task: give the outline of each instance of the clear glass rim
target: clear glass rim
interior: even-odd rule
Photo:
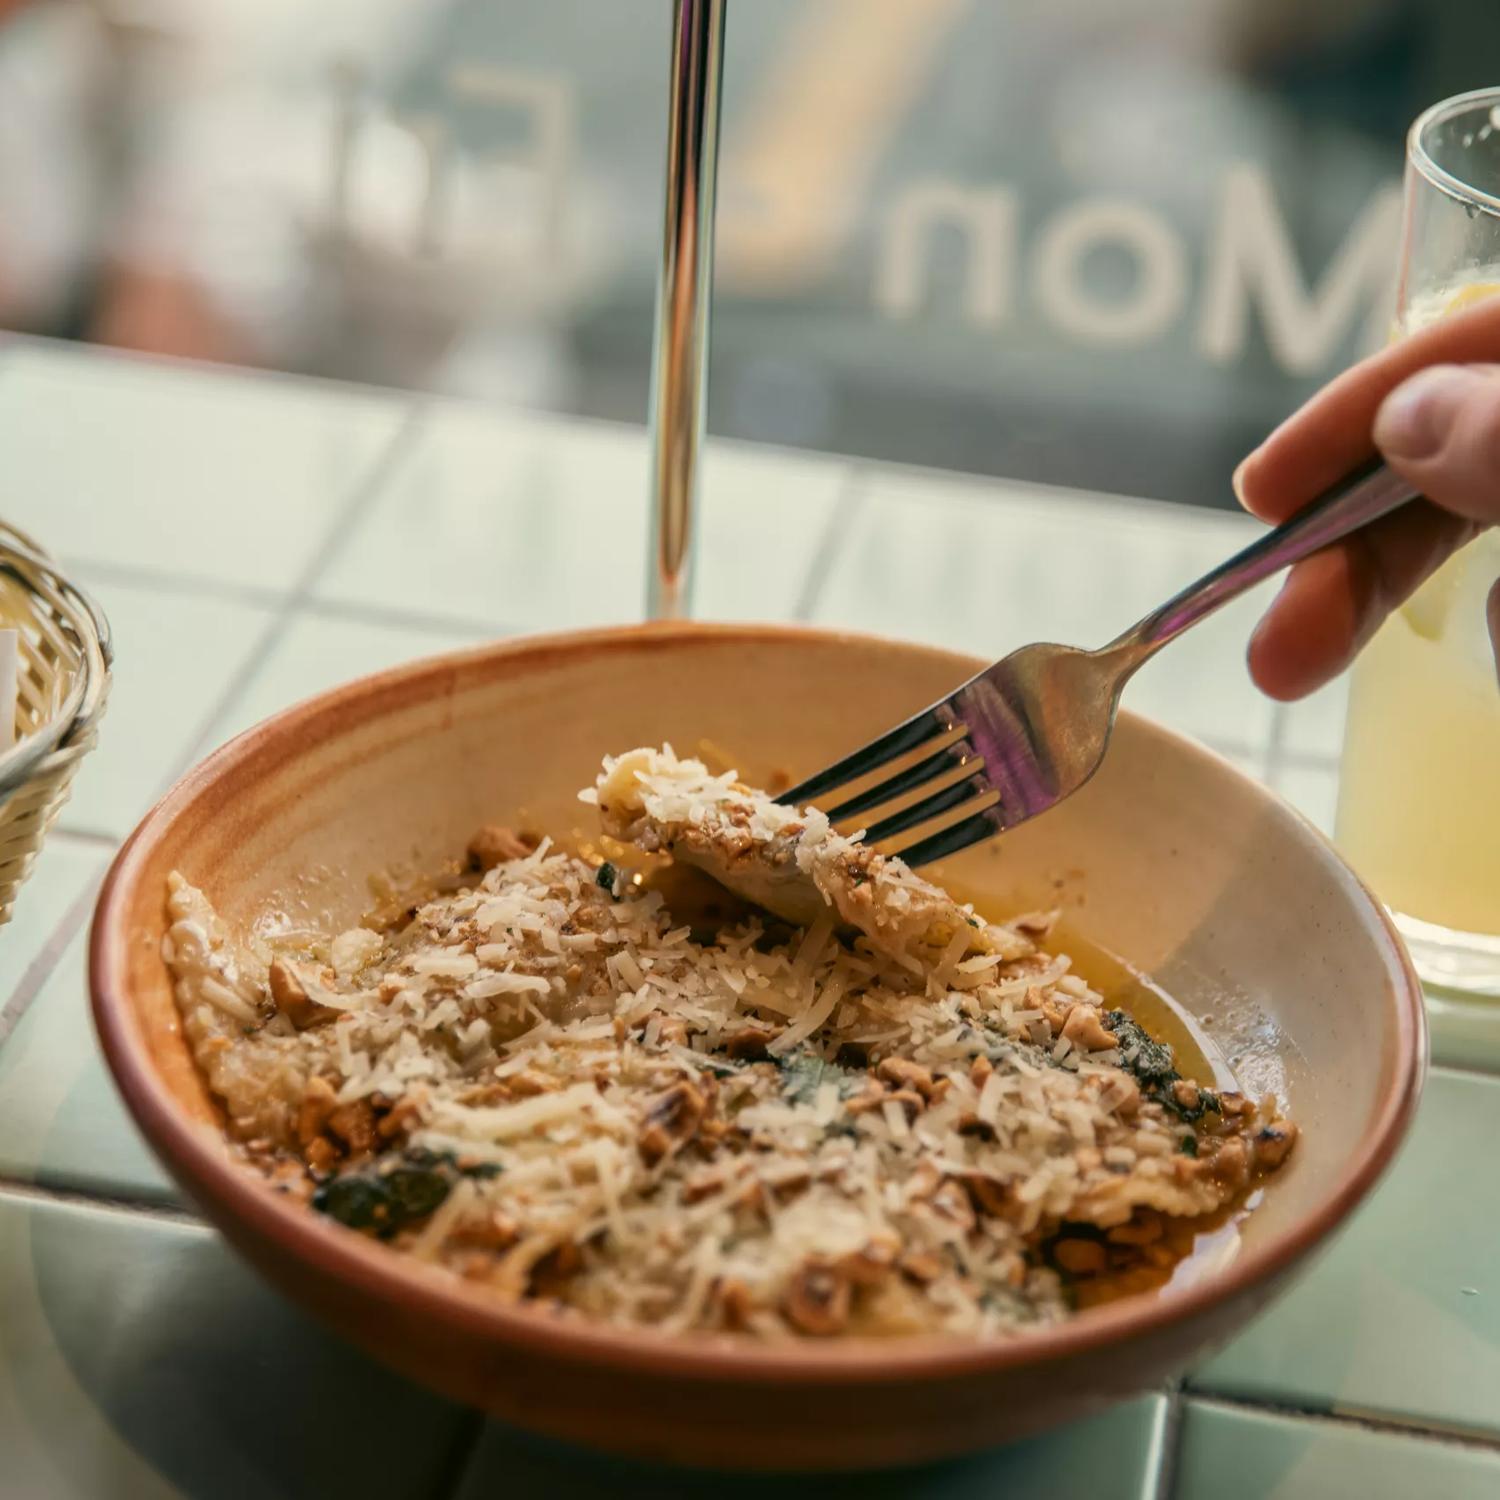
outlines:
[[[1452,96],[1429,107],[1411,125],[1407,139],[1408,162],[1435,188],[1451,198],[1474,205],[1500,218],[1500,197],[1462,180],[1439,165],[1428,152],[1424,138],[1432,127],[1479,105],[1488,104],[1492,109],[1500,108],[1500,87],[1487,87]]]

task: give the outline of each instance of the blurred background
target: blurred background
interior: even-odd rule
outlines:
[[[1403,129],[1423,106],[1447,94],[1496,81],[1500,4],[1477,0],[729,0],[710,430],[754,440],[1205,505],[1232,504],[1225,479],[1239,456],[1307,391],[1385,332],[1395,258]],[[661,194],[669,5],[652,0],[0,0],[0,328],[637,422],[645,415]]]

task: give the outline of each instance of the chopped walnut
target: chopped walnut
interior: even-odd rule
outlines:
[[[725,1327],[733,1331],[744,1331],[748,1326],[748,1321],[753,1308],[752,1297],[744,1283],[735,1279],[724,1279],[716,1286],[714,1295],[721,1311]]]
[[[840,1257],[834,1264],[834,1269],[856,1286],[874,1286],[883,1281],[893,1268],[899,1248],[899,1242],[887,1239],[873,1240],[860,1250]]]
[[[648,1108],[638,1144],[640,1155],[649,1167],[680,1150],[696,1134],[705,1112],[704,1096],[691,1084],[679,1083],[658,1096]]]
[[[1243,1187],[1248,1181],[1250,1170],[1250,1150],[1244,1138],[1238,1135],[1218,1139],[1217,1149],[1207,1160],[1207,1173],[1215,1181],[1232,1188]]]
[[[519,1237],[519,1228],[515,1221],[502,1212],[494,1211],[480,1218],[465,1221],[451,1233],[455,1245],[490,1251],[503,1251],[516,1243]]]
[[[1132,1220],[1109,1230],[1106,1237],[1112,1243],[1130,1246],[1142,1246],[1152,1244],[1161,1239],[1165,1230],[1160,1216],[1148,1210],[1140,1210]]]
[[[1298,1133],[1296,1125],[1284,1120],[1278,1120],[1258,1131],[1253,1138],[1253,1148],[1254,1164],[1257,1170],[1268,1171],[1281,1165],[1295,1142]]]
[[[928,1068],[904,1058],[890,1057],[882,1061],[875,1070],[879,1078],[901,1090],[915,1091],[924,1100],[930,1097],[934,1084],[933,1075]]]
[[[530,834],[518,834],[510,828],[498,825],[485,825],[476,832],[469,842],[466,852],[471,869],[487,871],[501,864],[526,857],[538,847],[540,841]]]
[[[684,1182],[680,1192],[680,1199],[683,1204],[688,1205],[694,1204],[723,1191],[727,1183],[726,1173],[723,1168],[715,1167],[698,1173]]]
[[[391,1141],[407,1134],[421,1114],[425,1096],[420,1090],[413,1089],[399,1099],[379,1119],[377,1133],[382,1141]]]
[[[335,1020],[341,1012],[336,1009],[319,1004],[311,999],[303,982],[289,963],[278,958],[270,964],[268,976],[272,998],[279,1012],[287,1016],[296,1030],[301,1031]]]
[[[643,1031],[654,1024],[658,1045],[686,1046],[688,1039],[687,1027],[681,1018],[668,1015],[660,1011],[653,1011],[642,1029]]]
[[[783,1299],[782,1308],[787,1319],[802,1332],[815,1336],[829,1336],[842,1332],[848,1322],[852,1297],[849,1279],[830,1265],[807,1265],[793,1278]]]
[[[326,1130],[347,1146],[351,1153],[361,1155],[370,1151],[376,1143],[376,1130],[374,1109],[369,1099],[359,1099],[338,1107],[327,1117]]]
[[[1052,1257],[1062,1270],[1075,1275],[1086,1275],[1097,1274],[1106,1268],[1108,1258],[1105,1246],[1094,1238],[1068,1237],[1057,1240],[1052,1247]]]
[[[1001,1216],[1006,1209],[1009,1195],[1004,1184],[987,1174],[979,1172],[971,1172],[964,1175],[961,1180],[975,1208],[981,1213],[992,1216]]]
[[[564,1282],[581,1268],[583,1261],[581,1250],[573,1240],[567,1239],[558,1244],[536,1262],[532,1273],[530,1290],[533,1296],[545,1298],[559,1293]]]
[[[1110,1049],[1118,1045],[1118,1039],[1103,1025],[1098,1011],[1094,1006],[1081,1002],[1073,1004],[1062,1027],[1062,1036],[1077,1046],[1090,1051]]]
[[[318,1175],[323,1175],[331,1171],[338,1159],[338,1150],[326,1136],[319,1135],[305,1145],[303,1156],[309,1170]]]
[[[932,1283],[942,1276],[946,1268],[943,1257],[934,1251],[929,1250],[918,1252],[909,1252],[900,1258],[899,1267],[902,1273],[914,1281],[924,1285]]]
[[[525,1069],[505,1079],[511,1097],[520,1099],[558,1091],[560,1086],[555,1080],[531,1069]]]
[[[1173,1099],[1183,1109],[1189,1111],[1197,1110],[1201,1102],[1201,1092],[1197,1084],[1187,1079],[1177,1079],[1172,1086]]]
[[[780,1028],[774,1029],[750,1026],[736,1031],[723,1039],[721,1046],[726,1055],[737,1060],[763,1061],[769,1056],[768,1046],[780,1033]]]
[[[920,1093],[909,1089],[900,1089],[886,1095],[881,1104],[894,1102],[901,1106],[910,1122],[926,1107],[926,1101]]]
[[[336,1092],[330,1083],[322,1077],[315,1075],[308,1080],[297,1115],[296,1130],[298,1143],[305,1148],[321,1135],[326,1124],[336,1105]]]

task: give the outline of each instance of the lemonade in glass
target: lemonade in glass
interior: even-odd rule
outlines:
[[[1487,628],[1486,597],[1500,573],[1500,531],[1489,531],[1452,558],[1381,629],[1352,669],[1335,836],[1349,860],[1391,909],[1425,981],[1473,993],[1500,996],[1500,691]],[[1500,90],[1486,90],[1449,100],[1424,113],[1410,131],[1396,331],[1398,337],[1500,292]]]

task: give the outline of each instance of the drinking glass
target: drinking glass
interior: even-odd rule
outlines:
[[[1500,693],[1486,625],[1485,596],[1500,572],[1500,531],[1491,531],[1455,556],[1388,620],[1352,668],[1335,837],[1349,860],[1390,908],[1424,981],[1468,993],[1500,997]],[[1398,338],[1500,290],[1500,88],[1463,94],[1432,107],[1415,122],[1408,136],[1404,217],[1393,336]]]

